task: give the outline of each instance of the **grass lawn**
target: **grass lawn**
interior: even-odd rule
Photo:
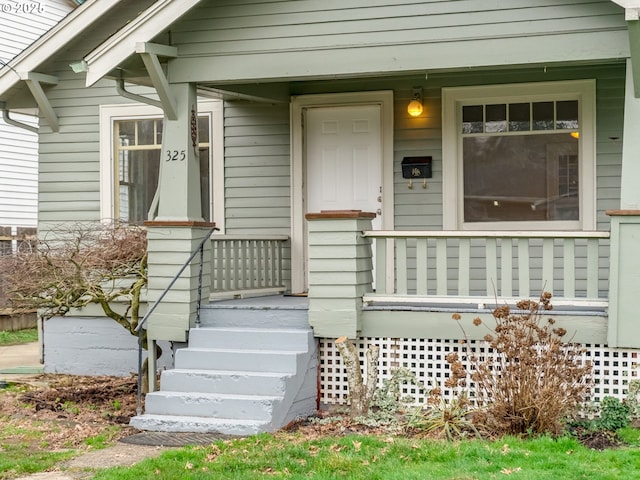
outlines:
[[[0,331],[0,346],[5,346],[12,345],[35,342],[38,341],[38,333],[36,327],[31,329],[27,329],[14,331]]]
[[[513,478],[530,480],[559,479],[578,480],[640,479],[640,430],[627,429],[624,437],[633,445],[602,451],[589,450],[572,438],[540,438],[529,440],[506,438],[494,442],[471,440],[457,443],[396,437],[352,436],[311,439],[295,433],[264,434],[248,438],[216,442],[210,446],[194,447],[163,453],[160,457],[148,460],[129,468],[117,468],[100,471],[94,478],[102,480],[175,479],[203,479],[208,478],[241,479],[270,478],[305,479],[364,479],[371,480],[444,479],[457,480]]]

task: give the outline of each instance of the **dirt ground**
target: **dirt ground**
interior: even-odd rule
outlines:
[[[139,431],[128,426],[129,419],[136,414],[137,396],[136,378],[90,377],[63,375],[41,375],[22,382],[13,384],[8,388],[0,390],[0,415],[5,433],[0,444],[0,452],[3,445],[20,445],[32,452],[40,450],[53,451],[72,449],[81,451],[80,455],[57,466],[56,471],[37,474],[27,477],[33,480],[62,480],[91,478],[91,470],[122,465],[132,465],[146,458],[158,455],[166,448],[116,442],[121,438],[134,434]],[[101,448],[106,444],[112,446]]]
[[[4,436],[3,444],[24,444],[30,451],[76,449],[86,453],[59,466],[62,471],[59,476],[53,472],[31,476],[30,479],[54,480],[91,478],[86,469],[96,469],[119,465],[131,465],[145,458],[159,454],[164,448],[138,445],[116,442],[120,438],[139,432],[128,425],[129,419],[136,414],[137,388],[135,377],[126,378],[110,377],[90,377],[63,375],[42,375],[31,379],[28,383],[15,385],[7,389],[0,389],[0,416],[4,426],[9,426],[13,434]],[[342,421],[316,421],[305,420],[288,426],[288,430],[303,431],[306,438],[355,434],[388,435],[389,429],[361,425],[346,419]],[[608,434],[595,434],[591,432],[582,432],[580,439],[586,446],[596,449],[612,448],[619,445],[618,439]],[[97,448],[96,442],[86,440],[100,438],[100,444],[116,444],[107,450]],[[420,436],[420,432],[403,431],[403,435]],[[23,432],[37,432],[36,436]]]

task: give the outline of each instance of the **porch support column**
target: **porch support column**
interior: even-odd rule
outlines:
[[[640,348],[640,317],[637,304],[640,294],[640,227],[640,152],[640,137],[637,132],[640,121],[640,98],[636,98],[634,91],[634,81],[631,60],[627,60],[622,161],[621,176],[621,199],[620,210],[606,212],[611,218],[609,305],[608,328],[608,345],[612,347]]]
[[[371,229],[371,221],[377,215],[356,210],[346,211],[323,211],[319,213],[309,213],[305,216],[308,221],[308,247],[309,323],[314,330],[315,336],[333,338],[344,336],[356,339],[361,329],[362,296],[372,290],[372,261],[371,240],[362,236],[362,232]]]
[[[214,225],[203,221],[200,197],[200,174],[197,129],[197,101],[195,83],[170,84],[170,90],[176,104],[176,119],[172,120],[165,116],[164,120],[161,161],[156,205],[149,214],[150,221],[144,223],[148,229],[148,300],[150,305],[157,300]],[[198,253],[148,319],[148,335],[151,340],[187,341],[187,332],[195,323],[199,285],[200,257]],[[201,292],[202,299],[208,302],[211,276],[210,255],[211,243],[206,241]]]
[[[607,344],[611,347],[632,348],[640,348],[640,315],[638,307],[638,299],[640,299],[640,257],[638,253],[640,248],[640,210],[606,211],[611,217],[610,260],[610,276]]]
[[[200,168],[197,130],[197,104],[196,85],[191,83],[183,84],[170,84],[170,90],[176,102],[177,118],[171,121],[166,115],[164,119],[160,173],[158,192],[157,215],[150,211],[150,217],[157,221],[189,221],[202,222],[200,182]]]

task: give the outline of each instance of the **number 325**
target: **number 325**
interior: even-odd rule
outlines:
[[[183,161],[186,159],[186,155],[185,150],[167,150],[166,153],[166,160],[167,162],[172,161]]]

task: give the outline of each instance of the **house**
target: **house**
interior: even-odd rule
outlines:
[[[361,1],[89,0],[0,72],[0,99],[10,109],[40,107],[39,234],[62,222],[127,220],[146,224],[149,243],[148,334],[155,341],[172,341],[175,367],[163,372],[159,390],[146,396],[146,412],[132,420],[137,427],[155,430],[250,432],[272,430],[321,404],[346,402],[346,381],[332,340],[341,335],[381,346],[380,378],[404,364],[424,379],[446,377],[445,354],[459,348],[460,331],[450,314],[490,317],[492,305],[553,291],[556,320],[584,345],[595,366],[594,398],[626,395],[628,381],[636,376],[640,331],[634,300],[639,296],[637,241],[640,224],[640,164],[635,160],[640,147],[640,6],[636,0],[536,0],[501,2],[466,1]],[[85,310],[44,341],[57,362],[53,346],[89,345],[88,323],[80,320],[100,314]],[[85,358],[97,357],[104,334]],[[485,333],[468,332],[478,341]]]
[[[7,112],[0,105],[0,255],[10,254],[16,251],[23,242],[34,240],[37,223],[37,178],[38,166],[37,118],[34,111],[15,112],[7,119]],[[7,2],[3,4],[0,16],[0,65],[4,65],[71,11],[74,4],[61,0],[38,3],[32,2],[33,9],[24,2]],[[36,326],[36,318],[34,313],[15,315],[7,308],[5,295],[0,285],[0,330],[14,330]]]
[[[37,155],[37,119],[32,109],[22,112],[13,112],[12,116],[7,119],[7,111],[2,108],[0,119],[0,144],[2,148],[0,155],[0,254],[12,253],[17,248],[18,242],[33,235],[37,224],[37,174],[38,170]],[[8,2],[4,4],[0,16],[0,65],[4,65],[16,56],[72,10],[75,3],[63,0],[52,0],[45,2]],[[13,122],[19,122],[17,127]]]

